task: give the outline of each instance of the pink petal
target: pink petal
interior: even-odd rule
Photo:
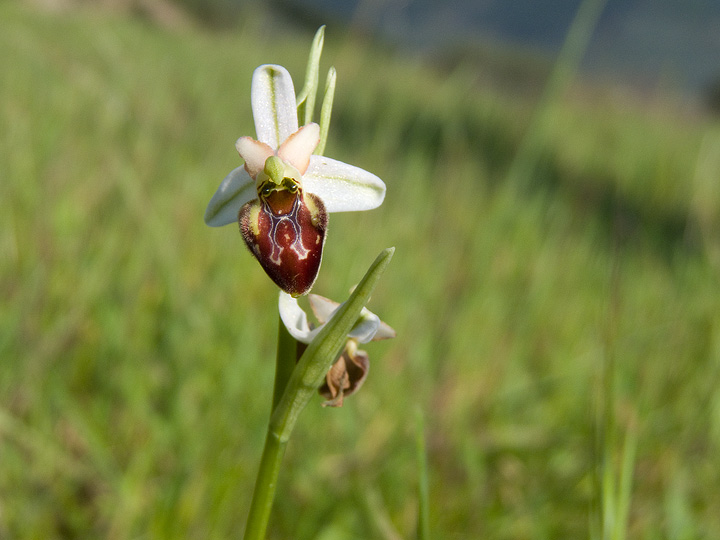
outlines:
[[[241,157],[245,160],[245,168],[251,177],[255,179],[258,173],[264,169],[265,163],[268,157],[274,155],[274,151],[268,144],[254,140],[250,137],[242,137],[236,141],[236,148]]]
[[[311,123],[304,126],[287,138],[280,146],[278,150],[278,156],[285,161],[293,165],[301,174],[305,173],[309,165],[311,155],[319,142],[320,132],[319,124]]]

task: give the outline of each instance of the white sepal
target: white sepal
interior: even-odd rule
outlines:
[[[297,299],[288,294],[280,290],[279,297],[279,313],[284,325],[293,338],[302,343],[309,344],[319,331],[321,327],[316,328],[312,330],[310,329],[306,314],[299,305]]]
[[[276,150],[281,143],[298,130],[298,122],[294,88],[291,76],[283,66],[266,64],[255,69],[253,76],[251,90],[251,102],[256,131],[257,140],[266,143]]]
[[[373,209],[381,205],[384,199],[386,187],[382,180],[375,175],[363,169],[323,156],[312,155],[310,159],[310,164],[303,178],[304,189],[319,196],[324,202],[327,212],[360,211]]]
[[[208,204],[204,217],[205,223],[210,226],[218,227],[237,222],[240,208],[247,202],[257,197],[255,183],[242,165],[229,173],[222,182]]]

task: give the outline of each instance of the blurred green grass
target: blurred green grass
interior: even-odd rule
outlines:
[[[607,398],[620,434],[629,429],[638,439],[627,535],[632,538],[710,538],[720,536],[720,364],[717,226],[720,222],[720,126],[659,104],[643,105],[577,87],[545,116],[533,177],[508,182],[506,174],[532,114],[533,103],[483,86],[482,74],[466,68],[444,74],[328,31],[323,66],[336,65],[339,79],[327,154],[378,173],[388,185],[386,205],[370,213],[333,215],[317,293],[341,299],[383,247],[396,246],[396,255],[369,306],[398,331],[398,339],[368,346],[372,368],[366,387],[340,410],[321,409],[319,397],[306,411],[290,444],[270,532],[272,538],[389,538],[388,522],[405,538],[415,535],[417,499],[414,428],[417,405],[426,415],[432,529],[438,538],[587,538],[600,507],[598,432]],[[0,8],[0,156],[0,538],[226,538],[242,531],[264,435],[273,378],[276,290],[247,252],[235,227],[208,229],[201,220],[205,205],[224,175],[240,163],[232,145],[239,136],[253,133],[248,89],[253,68],[272,61],[287,66],[300,86],[311,35],[289,30],[279,39],[252,18],[232,32],[158,29],[145,23],[86,11],[49,16],[6,2]],[[614,395],[604,392],[604,366],[614,361]]]

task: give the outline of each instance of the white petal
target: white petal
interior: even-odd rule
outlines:
[[[310,161],[309,168],[303,176],[303,185],[304,189],[319,196],[324,201],[327,212],[336,212],[369,210],[377,207],[383,202],[385,195],[385,184],[374,174],[354,166],[322,156],[312,155]]]
[[[312,154],[319,142],[320,138],[320,126],[315,123],[311,123],[304,126],[285,140],[280,146],[278,150],[278,156],[285,161],[290,162],[302,175],[306,172]]]
[[[298,341],[307,344],[309,344],[322,327],[310,330],[306,314],[299,305],[297,299],[286,293],[281,291],[279,297],[279,312],[282,320],[289,333]]]
[[[257,137],[259,141],[269,144],[275,151],[285,139],[298,130],[298,122],[294,87],[291,77],[284,67],[277,65],[262,65],[254,70],[251,89],[251,101]]]
[[[230,172],[225,178],[207,206],[204,218],[207,225],[217,227],[237,222],[239,209],[247,202],[256,198],[257,194],[254,182],[242,165]]]

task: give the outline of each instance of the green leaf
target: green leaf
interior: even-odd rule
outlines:
[[[306,71],[304,87],[297,96],[297,105],[298,119],[301,125],[306,125],[312,122],[319,80],[319,64],[324,42],[324,36],[325,26],[323,25],[317,31],[314,37],[311,47]]]
[[[427,457],[427,447],[425,435],[424,417],[421,409],[418,407],[416,415],[416,450],[418,473],[418,540],[430,540],[429,501],[429,481]]]
[[[328,72],[322,106],[321,109],[320,124],[320,140],[313,154],[319,155],[323,155],[326,144],[332,110],[336,80],[336,71],[334,67],[331,67]]]

